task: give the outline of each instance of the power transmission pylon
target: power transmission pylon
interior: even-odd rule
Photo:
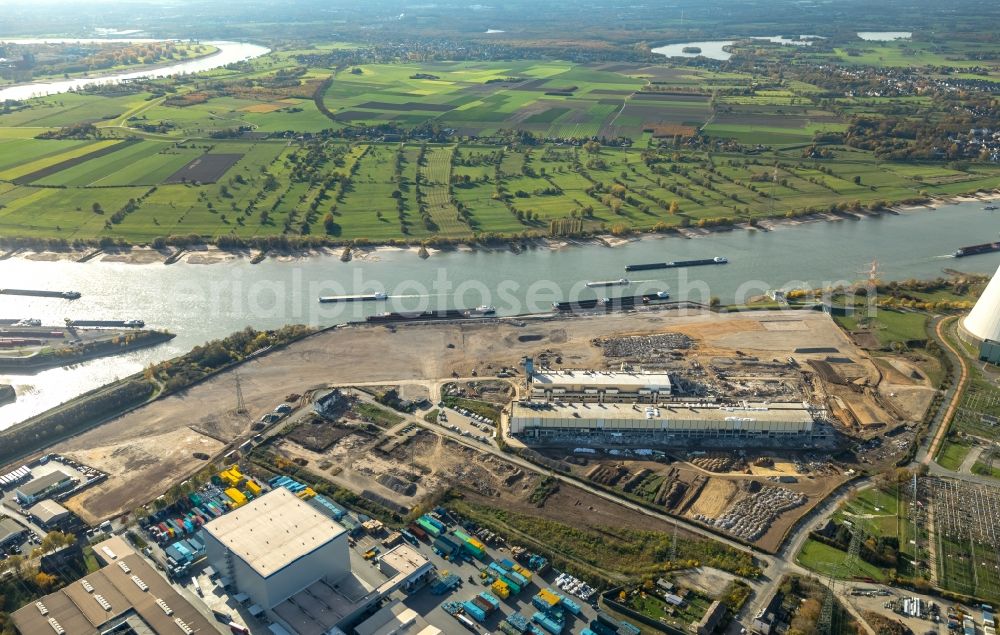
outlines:
[[[821,635],[831,635],[833,623],[834,595],[834,589],[836,582],[832,573],[828,576],[828,584],[821,611],[820,617],[817,623],[817,632]],[[855,521],[847,555],[840,567],[841,572],[850,574],[859,559],[861,546],[864,540],[866,533],[860,523]]]
[[[673,532],[671,546],[670,557],[670,561],[675,564],[677,560],[677,525],[676,520],[673,524]]]
[[[246,406],[241,384],[241,380],[238,371],[234,371],[236,395],[237,404],[235,412],[239,415],[247,415],[248,411]]]
[[[834,600],[834,589],[835,581],[831,574],[828,578],[827,588],[821,609],[821,613],[817,625],[817,632],[821,635],[829,635],[832,631],[832,627]]]

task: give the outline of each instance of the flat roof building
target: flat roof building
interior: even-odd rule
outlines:
[[[208,559],[214,568],[231,579],[240,592],[245,592],[263,609],[270,609],[323,577],[337,579],[349,572],[347,533],[344,528],[308,505],[284,488],[278,488],[241,507],[206,524],[203,531]]]
[[[284,488],[278,488],[228,514],[205,524],[203,531],[209,565],[232,583],[232,593],[246,595],[253,604],[288,632],[300,635],[322,635],[347,625],[353,625],[377,608],[384,598],[398,589],[408,589],[424,582],[433,574],[434,568],[425,557],[406,545],[400,545],[382,555],[374,566],[348,547],[348,531],[328,516],[321,513]]]
[[[61,470],[57,470],[30,481],[15,489],[15,494],[22,505],[31,505],[60,491],[70,488],[77,481],[71,476]]]
[[[558,402],[516,401],[512,404],[508,430],[513,435],[542,436],[566,433],[622,433],[635,432],[660,433],[665,437],[717,437],[782,436],[812,433],[814,422],[813,414],[807,405],[802,403],[746,403],[739,406],[729,406],[669,403],[659,405],[616,403],[568,403]]]
[[[129,623],[134,630],[121,632],[152,633],[156,635],[183,635],[187,633],[223,633],[214,621],[208,619],[186,600],[142,557],[129,548],[116,556],[115,561],[54,593],[50,594],[15,611],[12,616],[15,626],[22,635],[31,635],[63,633],[70,635],[97,635]]]
[[[652,403],[661,398],[669,397],[672,391],[671,377],[665,373],[624,372],[580,370],[564,370],[562,371],[536,371],[531,374],[530,395],[536,399],[554,400],[567,399],[573,401],[604,402],[614,402],[631,401]]]

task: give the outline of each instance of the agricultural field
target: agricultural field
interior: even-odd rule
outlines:
[[[548,236],[676,230],[755,222],[768,217],[796,217],[818,212],[857,211],[926,196],[950,196],[998,186],[1000,164],[980,162],[892,162],[863,149],[843,145],[853,115],[879,116],[886,109],[932,108],[929,96],[831,98],[829,91],[796,76],[776,80],[755,70],[626,62],[539,60],[333,64],[326,55],[351,48],[341,42],[279,51],[244,64],[212,70],[191,78],[44,97],[6,106],[0,114],[0,236],[97,242],[105,238],[141,244],[172,236],[196,236],[205,241],[307,238],[332,242],[459,241],[481,237]],[[931,49],[922,43],[866,43],[842,51],[853,65],[874,52],[917,59],[975,54],[976,43]],[[910,340],[924,328],[901,313],[876,325],[882,346]],[[764,48],[760,54],[828,63],[842,53],[840,48]]]
[[[530,235],[691,227],[727,222],[743,222],[896,200],[917,195],[920,190],[945,193],[958,180],[967,188],[984,187],[1000,178],[1000,167],[974,166],[963,171],[931,165],[886,165],[874,173],[872,159],[856,151],[825,161],[788,157],[767,161],[752,157],[689,151],[667,152],[611,147],[586,148],[555,144],[506,148],[466,142],[448,144],[242,139],[168,140],[157,138],[66,140],[0,137],[0,175],[0,234],[7,236],[53,236],[71,240],[96,240],[106,236],[139,243],[174,234],[196,234],[208,240],[228,235],[246,238],[281,235],[318,235],[341,241],[468,239],[480,234]],[[923,333],[922,317],[882,310],[876,334],[885,344],[917,338]],[[109,219],[132,198],[128,214]],[[934,185],[947,175],[949,184]]]
[[[519,128],[547,136],[574,137],[619,133],[639,136],[642,126],[681,120],[699,126],[709,115],[707,96],[692,98],[693,106],[679,98],[677,102],[651,108],[639,107],[624,119],[619,117],[628,101],[647,84],[641,77],[561,62],[529,62],[469,62],[386,65],[363,65],[337,75],[324,96],[324,101],[338,122],[355,125],[391,122],[406,126],[429,124],[453,129],[460,135],[488,136],[503,128]],[[640,66],[628,69],[638,74]]]

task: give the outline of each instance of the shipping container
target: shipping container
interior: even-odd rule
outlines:
[[[509,588],[514,595],[520,594],[522,587],[517,583],[504,576],[500,576],[498,579],[508,585]]]
[[[574,601],[564,596],[559,595],[559,598],[561,603],[568,611],[574,615],[581,615],[581,609],[579,605]]]
[[[498,609],[500,605],[499,599],[490,593],[485,591],[479,594],[479,598],[480,597],[488,602],[493,605],[494,609]]]
[[[445,532],[447,528],[443,523],[436,519],[426,514],[420,517],[420,518],[433,525],[437,528],[439,532]]]
[[[411,523],[408,527],[408,530],[415,536],[419,539],[423,540],[427,540],[428,536],[424,529],[422,529],[419,525]]]
[[[434,525],[426,520],[424,516],[417,519],[417,524],[429,535],[435,538],[441,535],[441,531]]]
[[[528,581],[525,577],[513,570],[509,570],[506,574],[507,578],[515,580],[522,588],[528,585]]]
[[[541,612],[537,612],[532,615],[532,620],[553,635],[560,635],[563,629],[564,624]]]
[[[491,591],[498,597],[502,599],[507,599],[510,595],[510,587],[506,583],[501,580],[495,580],[491,586]]]
[[[462,604],[465,613],[478,622],[483,622],[486,618],[486,614],[484,610],[471,601],[467,601]]]
[[[491,614],[496,608],[489,602],[479,596],[476,596],[470,599],[470,601],[481,609],[487,615]]]

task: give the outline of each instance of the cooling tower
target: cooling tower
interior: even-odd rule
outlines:
[[[980,343],[985,340],[1000,341],[1000,267],[991,280],[969,315],[963,320],[962,325],[965,332]]]

